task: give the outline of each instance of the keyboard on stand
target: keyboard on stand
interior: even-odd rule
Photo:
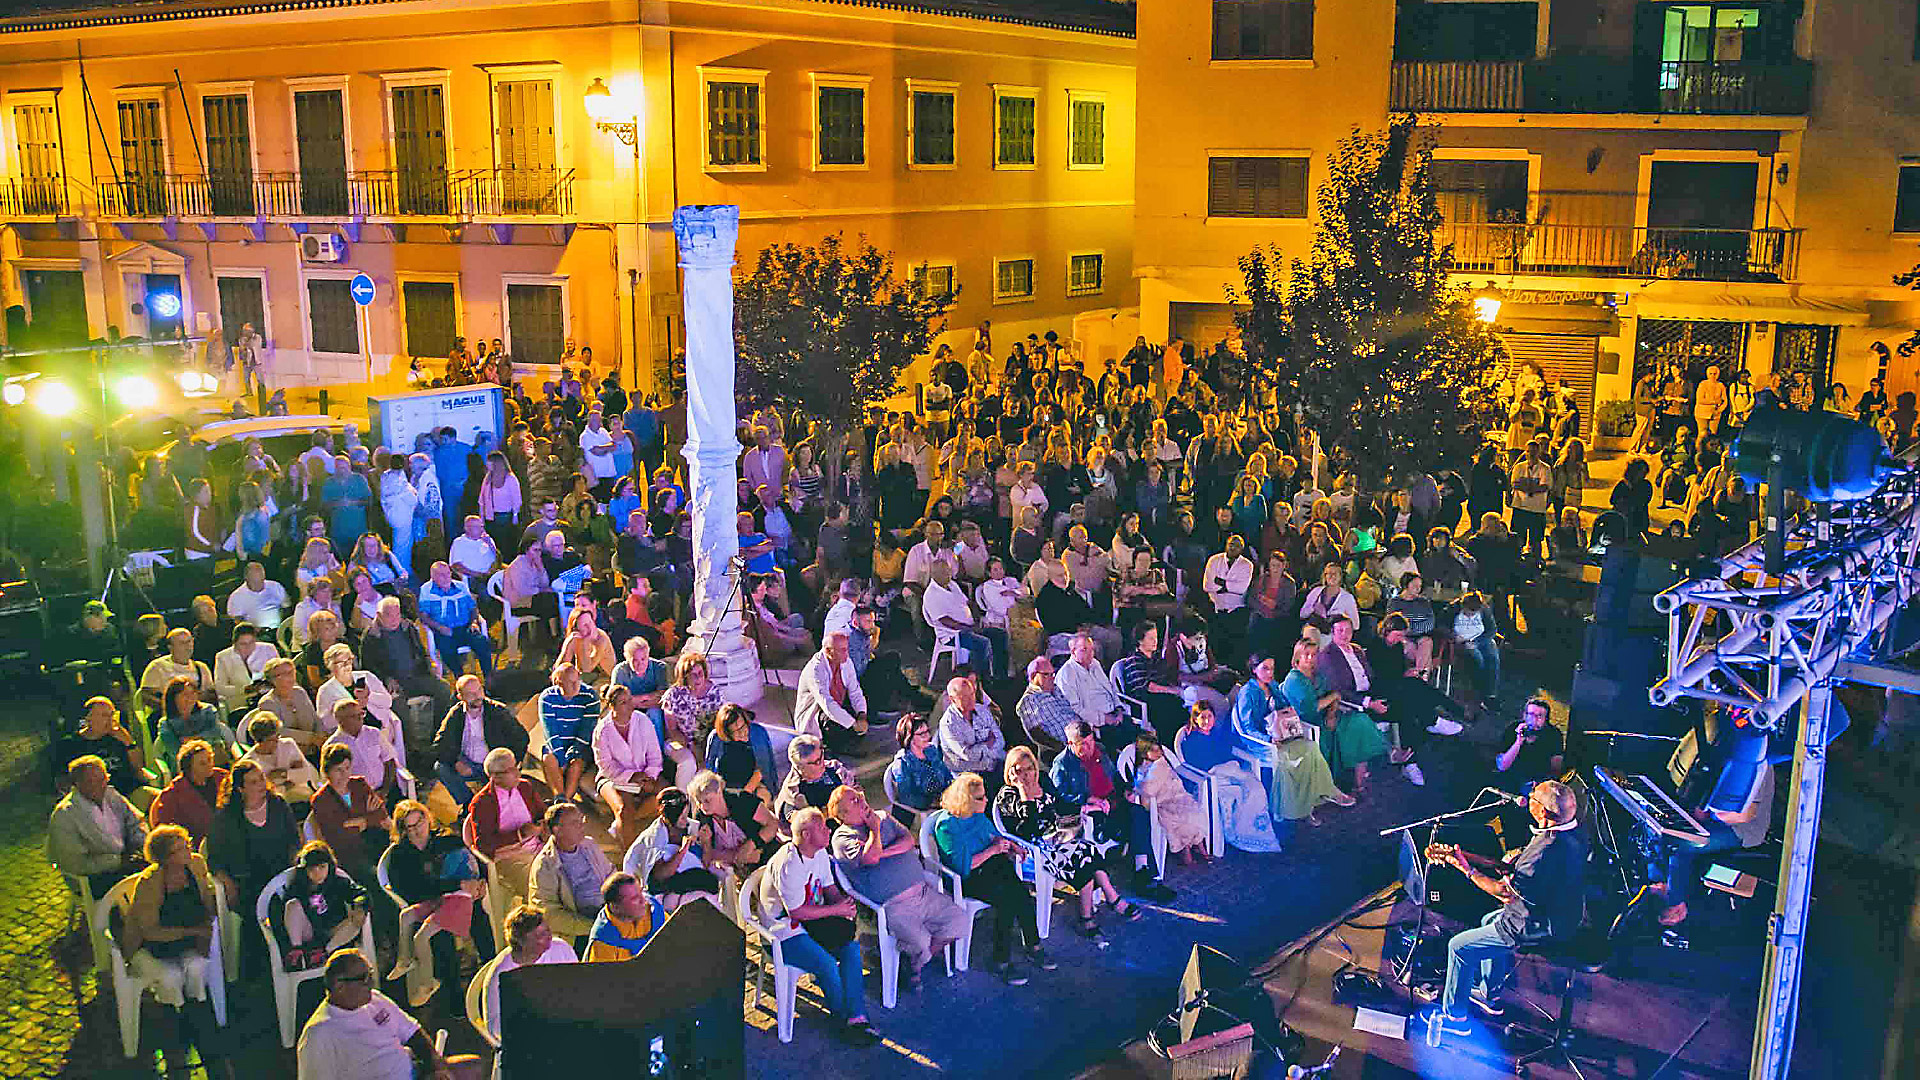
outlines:
[[[1644,828],[1656,834],[1675,840],[1696,844],[1705,844],[1710,834],[1691,814],[1682,807],[1652,778],[1641,774],[1627,774],[1602,766],[1594,766],[1593,774],[1605,792],[1632,815]]]

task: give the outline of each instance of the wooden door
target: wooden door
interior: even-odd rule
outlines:
[[[496,99],[496,135],[498,179],[502,212],[513,214],[554,214],[557,164],[552,81],[506,81],[498,85]]]
[[[348,211],[348,183],[342,90],[299,91],[293,96],[300,183],[300,207],[303,214],[311,216],[344,216]]]

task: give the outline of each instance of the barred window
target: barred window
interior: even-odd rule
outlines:
[[[865,91],[862,87],[822,86],[817,89],[817,163],[824,165],[861,165],[866,164]]]
[[[1920,163],[1902,164],[1899,172],[1895,214],[1894,231],[1903,233],[1920,232]]]
[[[995,270],[995,301],[1031,299],[1034,295],[1034,263],[1031,258],[996,261]]]
[[[1099,293],[1103,287],[1103,255],[1099,253],[1072,254],[1069,259],[1068,278],[1068,295],[1075,296]]]
[[[755,82],[715,82],[708,83],[708,165],[724,167],[761,165],[762,98],[760,85]]]
[[[1105,114],[1105,102],[1098,100],[1072,99],[1071,103],[1070,128],[1070,165],[1083,167],[1104,166]]]
[[[955,294],[954,279],[954,266],[945,264],[922,264],[912,269],[911,278],[923,291],[928,298],[950,301]]]
[[[996,113],[995,166],[1030,166],[1036,163],[1035,151],[1037,120],[1037,98],[1030,93],[996,93]]]
[[[950,91],[916,91],[910,95],[911,163],[917,165],[952,165],[956,163],[955,144],[955,94]]]
[[[1213,60],[1270,59],[1311,59],[1313,55],[1314,0],[1213,0]]]
[[[360,346],[356,306],[351,295],[350,282],[343,279],[312,279],[307,282],[310,346],[313,352],[341,354],[359,354]]]
[[[1303,157],[1240,157],[1236,158],[1210,158],[1209,166],[1208,217],[1232,217],[1303,218],[1307,215],[1308,188],[1308,160]]]

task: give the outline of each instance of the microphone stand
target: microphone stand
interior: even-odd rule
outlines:
[[[1439,824],[1481,812],[1509,801],[1506,795],[1484,786],[1467,807],[1380,830],[1378,835],[1385,836],[1397,833],[1407,834],[1408,843],[1412,842],[1411,831],[1424,826],[1428,828],[1427,841],[1431,844]],[[1405,986],[1410,976],[1414,959],[1420,942],[1424,935],[1424,926],[1428,913],[1427,896],[1431,889],[1423,888],[1415,902],[1418,912],[1414,934],[1410,935],[1404,958],[1396,958],[1393,970],[1396,980]],[[1425,860],[1425,846],[1415,853],[1416,858]],[[1490,794],[1497,796],[1494,800],[1483,802]],[[1426,872],[1422,872],[1422,882],[1426,881]]]

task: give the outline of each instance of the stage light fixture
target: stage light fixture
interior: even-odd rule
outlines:
[[[194,371],[183,371],[176,378],[183,394],[190,397],[198,397],[213,394],[218,390],[218,379],[209,373]]]
[[[164,292],[154,292],[147,295],[147,306],[150,314],[162,319],[172,319],[178,317],[182,310],[182,302],[178,293]]]
[[[1780,452],[1783,486],[1815,502],[1846,502],[1868,497],[1878,490],[1895,465],[1882,436],[1866,423],[1823,410],[1810,412],[1781,407],[1775,402],[1758,402],[1734,447],[1735,469],[1750,485],[1766,482],[1776,448]]]
[[[0,389],[0,401],[9,406],[17,406],[22,404],[26,401],[27,393],[25,384],[15,381],[8,381]]]
[[[157,404],[159,399],[159,390],[151,379],[140,375],[126,375],[115,382],[115,393],[121,404],[130,410],[138,411],[148,409]]]
[[[63,382],[55,380],[48,380],[37,385],[33,394],[34,405],[42,412],[49,416],[62,417],[69,415],[78,407],[78,399],[73,389]]]

